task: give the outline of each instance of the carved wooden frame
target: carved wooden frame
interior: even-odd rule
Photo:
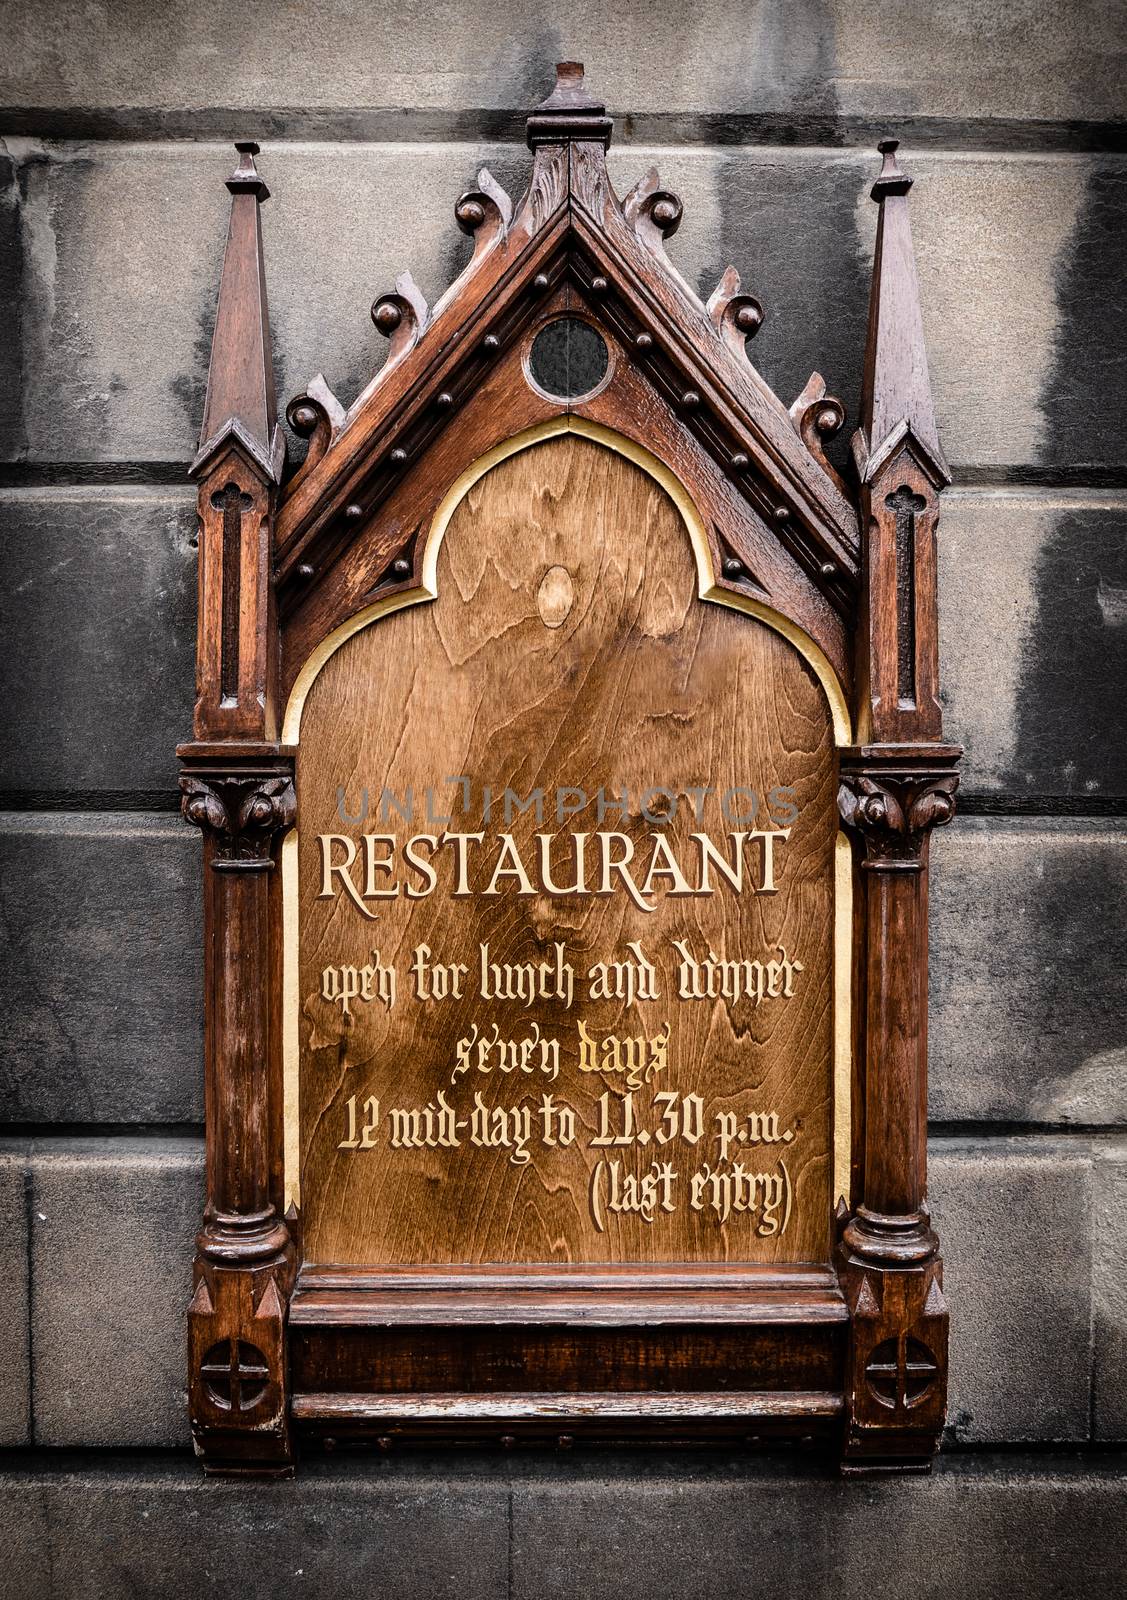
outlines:
[[[745,354],[764,312],[730,267],[705,305],[664,255],[682,207],[652,171],[620,202],[605,169],[612,124],[573,63],[561,65],[552,95],[528,117],[532,181],[516,207],[485,170],[454,211],[474,250],[466,269],[432,310],[407,274],[371,310],[391,346],[387,361],[346,412],[319,375],[286,409],[291,428],[309,440],[305,459],[287,479],[274,392],[260,222],[266,192],[247,142],[239,150],[196,477],[201,528],[195,739],[180,747],[184,815],[204,831],[207,1195],[189,1316],[190,1407],[194,1437],[208,1471],[290,1472],[296,1433],[518,1438],[812,1434],[839,1440],[845,1470],[927,1469],[946,1413],[947,1323],[940,1254],[926,1206],[927,845],[931,829],[952,817],[960,749],[943,742],[938,697],[935,537],[939,494],[948,481],[932,411],[907,207],[908,186],[889,140],[873,191],[879,215],[861,408],[848,483],[824,453],[845,414],[816,372],[788,410]],[[359,613],[419,590],[425,530],[458,478],[518,434],[549,424],[609,429],[658,458],[699,512],[717,586],[743,607],[788,619],[826,660],[849,700],[854,742],[838,749],[841,817],[854,842],[851,1172],[832,1265],[810,1269],[598,1269],[578,1280],[543,1270],[300,1273],[301,1221],[285,1192],[282,840],[295,823],[294,750],[285,743],[285,704],[311,655]],[[551,401],[526,380],[521,353],[534,329],[569,309],[593,322],[612,350],[612,380],[580,402]],[[460,1386],[425,1394],[396,1379],[417,1339],[464,1352],[482,1377],[496,1356],[525,1363],[527,1392]],[[624,1354],[688,1342],[698,1381],[692,1392],[563,1387],[551,1374],[603,1372]],[[532,1310],[500,1325],[496,1309],[518,1282]]]

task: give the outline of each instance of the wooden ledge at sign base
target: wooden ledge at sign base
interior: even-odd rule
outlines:
[[[884,142],[862,402],[845,472],[825,452],[845,415],[817,372],[789,407],[772,392],[747,355],[764,310],[730,267],[705,304],[664,254],[682,207],[651,170],[621,199],[606,173],[612,124],[575,63],[562,64],[552,94],[529,115],[530,187],[515,203],[485,170],[454,208],[473,258],[433,308],[405,273],[371,312],[390,343],[388,360],[347,410],[318,375],[286,410],[305,457],[288,470],[271,360],[256,144],[239,143],[200,447],[193,465],[201,521],[197,688],[193,741],[181,746],[183,812],[204,839],[207,1194],[188,1318],[190,1407],[195,1445],[209,1473],[288,1474],[301,1438],[543,1440],[799,1436],[836,1452],[848,1473],[927,1470],[945,1418],[948,1322],[940,1250],[926,1207],[927,841],[953,814],[960,750],[942,739],[937,649],[936,523],[947,472],[934,423],[908,214],[909,179]],[[306,1001],[317,892],[296,891],[338,781],[325,765],[334,746],[388,752],[408,726],[405,761],[433,740],[435,763],[488,711],[488,748],[508,754],[506,726],[531,730],[537,762],[567,727],[575,760],[610,737],[615,711],[634,761],[737,750],[781,728],[822,831],[785,897],[757,910],[733,899],[702,903],[700,917],[805,917],[808,997],[791,1010],[820,1042],[763,1044],[764,1070],[785,1098],[800,1077],[817,1106],[790,1234],[755,1236],[756,1259],[690,1214],[661,1231],[554,1220],[567,1184],[545,1185],[543,1205],[567,1246],[536,1260],[534,1205],[504,1233],[505,1197],[534,1179],[494,1163],[487,1196],[419,1180],[424,1229],[353,1155],[362,1138],[327,1137],[308,1112],[316,1076]],[[603,343],[606,370],[581,394],[544,385],[530,366],[535,335],[563,317],[585,323]],[[677,1037],[698,1042],[677,1068],[704,1091],[736,1058],[693,1030],[692,1014]],[[421,902],[381,907],[385,930],[425,914]],[[409,1048],[386,1056],[388,1082],[414,1071]],[[459,685],[497,682],[471,715]],[[651,704],[620,665],[646,660]],[[344,719],[350,693],[368,708],[366,725]],[[710,707],[727,719],[721,741],[708,733]],[[341,1074],[360,1071],[349,1052],[341,1031]],[[338,1117],[343,1088],[320,1107]]]

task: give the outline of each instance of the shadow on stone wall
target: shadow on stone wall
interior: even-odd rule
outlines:
[[[1034,581],[1036,603],[1023,639],[1014,746],[1015,760],[1006,785],[1019,793],[1082,797],[1127,795],[1127,509],[1062,508],[1038,555]],[[1127,445],[1127,295],[1123,293],[1122,257],[1127,221],[1127,176],[1099,166],[1092,171],[1070,248],[1058,264],[1056,358],[1040,402],[1046,425],[1040,460],[1074,483],[1123,478]],[[1094,418],[1077,400],[1078,385],[1104,399]]]
[[[754,176],[761,188],[748,190],[742,157],[729,146],[718,157],[716,176],[719,257],[700,272],[696,289],[707,300],[727,265],[736,265],[747,289],[763,301],[766,321],[749,351],[754,364],[788,406],[815,369],[822,372],[830,392],[846,404],[846,423],[828,450],[840,467],[848,456],[848,441],[857,421],[866,327],[870,271],[857,239],[857,187],[853,174],[832,160],[785,172],[772,184],[760,162]],[[826,0],[773,0],[761,9],[759,27],[746,52],[731,54],[725,97],[734,117],[776,102],[796,116],[835,125],[839,113],[832,9]]]

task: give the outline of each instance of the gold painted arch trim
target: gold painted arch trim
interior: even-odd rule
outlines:
[[[688,533],[696,565],[699,597],[755,617],[784,637],[811,667],[827,698],[837,747],[850,744],[852,736],[848,702],[830,662],[818,644],[793,621],[771,607],[718,586],[704,521],[682,481],[659,459],[630,438],[588,419],[567,414],[542,422],[495,445],[462,472],[439,504],[426,537],[420,585],[364,607],[327,635],[302,664],[288,699],[283,724],[283,743],[299,745],[301,720],[308,695],[323,666],[349,638],[386,616],[437,597],[437,564],[442,542],[455,511],[475,484],[501,462],[547,439],[573,432],[621,455],[645,471],[674,501]],[[848,840],[839,832],[835,851],[833,1021],[832,1055],[833,1125],[833,1195],[849,1200],[851,1152],[851,1051],[852,870]],[[300,1205],[299,1012],[297,830],[293,829],[284,841],[281,860],[284,910],[283,971],[284,1184],[286,1204]]]
[[[299,744],[301,718],[310,688],[327,661],[353,635],[391,613],[438,597],[437,566],[442,542],[456,509],[475,484],[502,461],[548,439],[572,432],[619,454],[646,472],[666,492],[677,507],[689,536],[697,571],[698,597],[755,617],[785,638],[808,663],[824,691],[831,711],[835,742],[840,747],[851,743],[851,725],[847,700],[833,667],[819,645],[793,621],[775,609],[718,586],[704,520],[681,480],[659,459],[630,438],[588,419],[566,414],[542,422],[495,445],[462,472],[442,500],[432,520],[424,549],[420,585],[363,607],[325,637],[304,662],[296,678],[287,703],[283,725],[283,743]]]

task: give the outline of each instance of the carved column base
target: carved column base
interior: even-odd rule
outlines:
[[[844,1230],[844,1241],[852,1256],[861,1262],[881,1266],[902,1266],[925,1262],[937,1254],[938,1240],[925,1211],[905,1216],[888,1216],[876,1213],[861,1205]]]
[[[948,1348],[948,1312],[942,1289],[942,1262],[938,1255],[912,1265],[878,1265],[855,1254],[849,1247],[847,1231],[838,1255],[838,1274],[852,1315],[845,1378],[846,1425],[841,1470],[848,1475],[929,1470],[946,1416]]]
[[[296,1252],[288,1243],[282,1253],[263,1265],[230,1268],[198,1255],[195,1270],[195,1290],[189,1309],[190,1415],[195,1448],[209,1473],[261,1476],[291,1476],[293,1469],[286,1342],[286,1316],[295,1273]]]

